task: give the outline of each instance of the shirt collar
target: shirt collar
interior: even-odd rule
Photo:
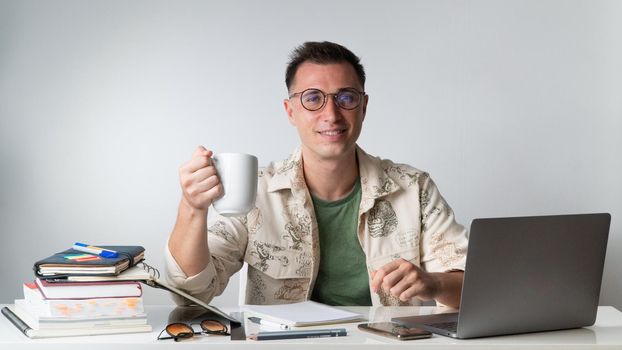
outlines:
[[[384,160],[369,155],[357,145],[356,149],[362,186],[362,197],[373,200],[390,194],[400,189],[400,186],[387,174],[388,165]],[[288,158],[275,164],[274,173],[268,184],[268,192],[275,192],[280,190],[289,189],[293,192],[306,191],[306,186],[302,164],[302,150],[299,146]]]
[[[304,174],[302,166],[302,152],[301,147],[299,147],[283,161],[275,163],[274,168],[274,172],[268,183],[268,192],[274,192],[285,189],[292,189],[299,188],[302,182],[303,186],[306,187],[304,184]]]

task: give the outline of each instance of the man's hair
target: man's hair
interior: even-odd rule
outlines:
[[[360,58],[344,46],[331,42],[326,41],[322,42],[306,42],[294,49],[290,55],[290,59],[287,66],[285,80],[289,92],[299,66],[303,63],[307,61],[318,64],[328,64],[345,62],[350,63],[355,70],[362,87],[364,88],[366,78],[363,66],[360,62]]]

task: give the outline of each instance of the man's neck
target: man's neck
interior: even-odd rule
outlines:
[[[359,171],[356,152],[354,149],[348,156],[342,158],[329,160],[316,158],[312,156],[305,157],[305,153],[303,150],[303,165],[305,180],[310,192],[317,198],[327,201],[334,201],[342,198],[348,195],[353,188],[359,176]]]

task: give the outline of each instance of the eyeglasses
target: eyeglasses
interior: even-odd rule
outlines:
[[[191,338],[196,334],[230,335],[227,326],[218,321],[207,319],[199,323],[203,331],[195,332],[192,326],[195,324],[177,323],[172,323],[167,325],[165,329],[160,332],[157,339],[159,340],[174,339],[174,341]],[[161,337],[165,330],[170,337]]]
[[[299,92],[289,95],[290,99],[300,94],[300,100],[303,107],[310,111],[316,111],[321,109],[325,106],[328,96],[333,96],[333,102],[339,107],[348,110],[352,110],[356,108],[360,105],[363,96],[365,96],[365,92],[359,91],[353,88],[347,88],[341,89],[336,93],[328,94],[318,89],[312,88]]]

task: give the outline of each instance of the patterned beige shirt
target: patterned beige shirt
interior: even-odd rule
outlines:
[[[246,217],[230,218],[210,214],[208,240],[211,257],[207,267],[196,275],[189,277],[184,274],[166,247],[165,251],[166,263],[165,274],[169,282],[207,302],[224,291],[230,277],[241,268],[244,262],[249,263],[246,296],[246,304],[278,304],[302,301],[311,297],[319,267],[320,251],[318,229],[311,197],[304,181],[300,148],[284,161],[273,163],[259,171],[258,190],[255,208]],[[427,173],[409,166],[370,156],[361,149],[357,148],[362,194],[359,211],[358,236],[370,272],[398,258],[402,258],[430,272],[441,272],[464,269],[467,245],[466,229],[455,221],[454,214]],[[420,305],[419,299],[414,298],[406,303],[386,293],[372,294],[372,305]]]

